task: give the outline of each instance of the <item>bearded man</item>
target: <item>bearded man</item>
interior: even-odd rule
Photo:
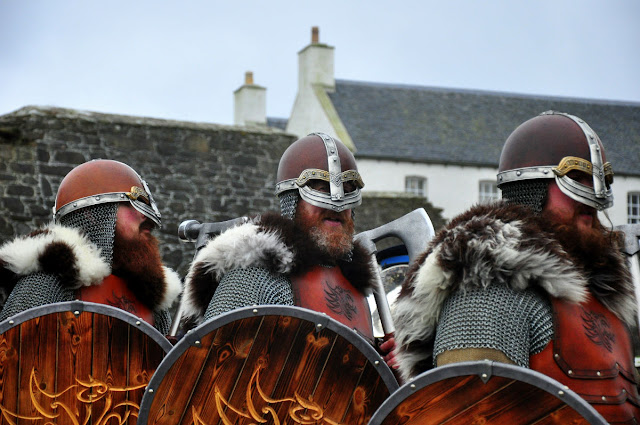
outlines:
[[[9,295],[0,314],[0,319],[4,320],[26,309],[55,302],[78,300],[107,304],[124,310],[144,319],[166,335],[171,325],[169,308],[182,291],[179,275],[163,265],[157,240],[151,232],[161,224],[160,213],[145,181],[129,165],[113,160],[93,160],[75,167],[62,181],[57,193],[54,210],[54,222],[24,237],[17,238],[0,247],[0,272],[2,277],[2,290]]]
[[[278,166],[276,192],[280,200],[281,214],[268,213],[254,218],[249,222],[228,230],[209,242],[196,256],[185,281],[185,326],[189,327],[227,311],[246,306],[270,304],[299,306],[325,313],[353,329],[373,342],[373,335],[370,312],[364,292],[373,282],[373,271],[371,258],[364,248],[353,242],[354,228],[352,208],[361,204],[361,189],[364,184],[358,172],[353,155],[343,143],[323,133],[315,133],[295,141],[284,153]]]
[[[566,385],[590,403],[609,423],[637,423],[640,419],[640,408],[630,329],[636,328],[636,302],[630,274],[621,251],[619,235],[603,227],[596,214],[612,205],[612,167],[605,159],[604,147],[595,132],[581,119],[569,114],[548,111],[521,124],[507,139],[500,158],[498,182],[505,200],[501,203],[477,206],[457,217],[439,233],[409,272],[395,308],[397,360],[404,379],[408,379],[430,368],[455,362],[487,359],[514,364],[539,371]]]

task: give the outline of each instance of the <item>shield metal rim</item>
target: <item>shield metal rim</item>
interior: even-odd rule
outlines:
[[[130,313],[118,308],[108,305],[83,301],[68,301],[56,303],[47,304],[31,308],[6,319],[0,323],[0,334],[5,332],[14,327],[32,319],[54,313],[67,312],[72,312],[77,316],[84,312],[96,313],[116,318],[125,322],[139,329],[161,347],[165,354],[169,353],[173,347],[171,343],[154,327],[142,319]]]
[[[394,375],[382,358],[372,346],[355,332],[327,315],[303,308],[294,306],[270,305],[262,305],[237,309],[220,315],[202,324],[190,331],[181,339],[177,342],[173,348],[162,361],[151,378],[146,388],[141,402],[138,420],[142,423],[146,423],[155,395],[155,391],[160,385],[166,374],[185,351],[191,347],[198,346],[200,340],[209,333],[232,322],[250,317],[277,316],[288,316],[312,322],[320,329],[329,329],[349,341],[362,353],[378,372],[390,394],[394,393],[399,387]]]
[[[581,415],[592,425],[607,425],[608,423],[590,404],[566,386],[551,378],[537,371],[510,364],[487,361],[478,361],[462,362],[434,368],[419,375],[402,386],[387,398],[373,415],[368,425],[380,425],[395,408],[407,398],[423,388],[436,382],[455,377],[470,375],[477,375],[485,382],[494,376],[518,380],[539,388],[559,398]],[[521,371],[527,370],[526,374]]]

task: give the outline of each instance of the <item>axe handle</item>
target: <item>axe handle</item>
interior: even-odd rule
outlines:
[[[372,260],[376,266],[376,271],[374,280],[373,293],[376,303],[382,327],[386,337],[393,334],[395,330],[387,297],[380,275],[380,271],[375,254],[372,256]]]

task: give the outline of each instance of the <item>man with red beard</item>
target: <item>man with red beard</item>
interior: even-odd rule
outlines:
[[[402,376],[408,379],[432,367],[456,362],[486,359],[513,364],[539,371],[566,385],[585,399],[610,423],[637,423],[640,419],[640,408],[630,329],[636,329],[636,303],[632,280],[621,250],[620,235],[605,228],[596,215],[612,205],[612,167],[605,159],[604,147],[595,132],[581,119],[569,114],[548,111],[521,124],[507,139],[500,158],[498,181],[505,202],[477,206],[457,217],[437,235],[409,272],[395,308],[397,359]]]
[[[180,279],[176,273],[162,265],[157,239],[150,233],[160,225],[160,213],[144,180],[127,164],[110,160],[94,160],[75,167],[62,181],[58,190],[54,210],[54,222],[24,237],[17,238],[0,247],[0,272],[3,276],[1,288],[5,294],[0,319],[4,320],[26,309],[55,302],[71,301],[76,299],[115,306],[144,319],[166,335],[169,331],[171,319],[168,309],[181,292]]]
[[[353,155],[343,143],[323,133],[315,133],[297,140],[284,153],[278,166],[276,192],[280,200],[281,214],[263,214],[244,224],[228,230],[209,242],[196,256],[185,281],[184,310],[185,326],[189,327],[227,311],[246,306],[270,304],[299,306],[325,313],[353,329],[372,342],[373,334],[370,312],[364,292],[373,282],[373,270],[370,256],[363,247],[353,242],[354,228],[352,208],[361,204],[360,190],[363,186]]]

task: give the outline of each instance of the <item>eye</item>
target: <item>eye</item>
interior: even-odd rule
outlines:
[[[591,175],[581,171],[575,170],[573,170],[566,174],[568,175],[566,176],[577,182],[587,186],[593,186],[593,178]]]
[[[315,179],[308,182],[307,185],[313,189],[321,192],[330,193],[330,187],[329,182],[323,180],[319,180]]]
[[[353,192],[357,189],[357,185],[352,181],[348,181],[344,183],[344,189],[345,193],[348,193]]]

